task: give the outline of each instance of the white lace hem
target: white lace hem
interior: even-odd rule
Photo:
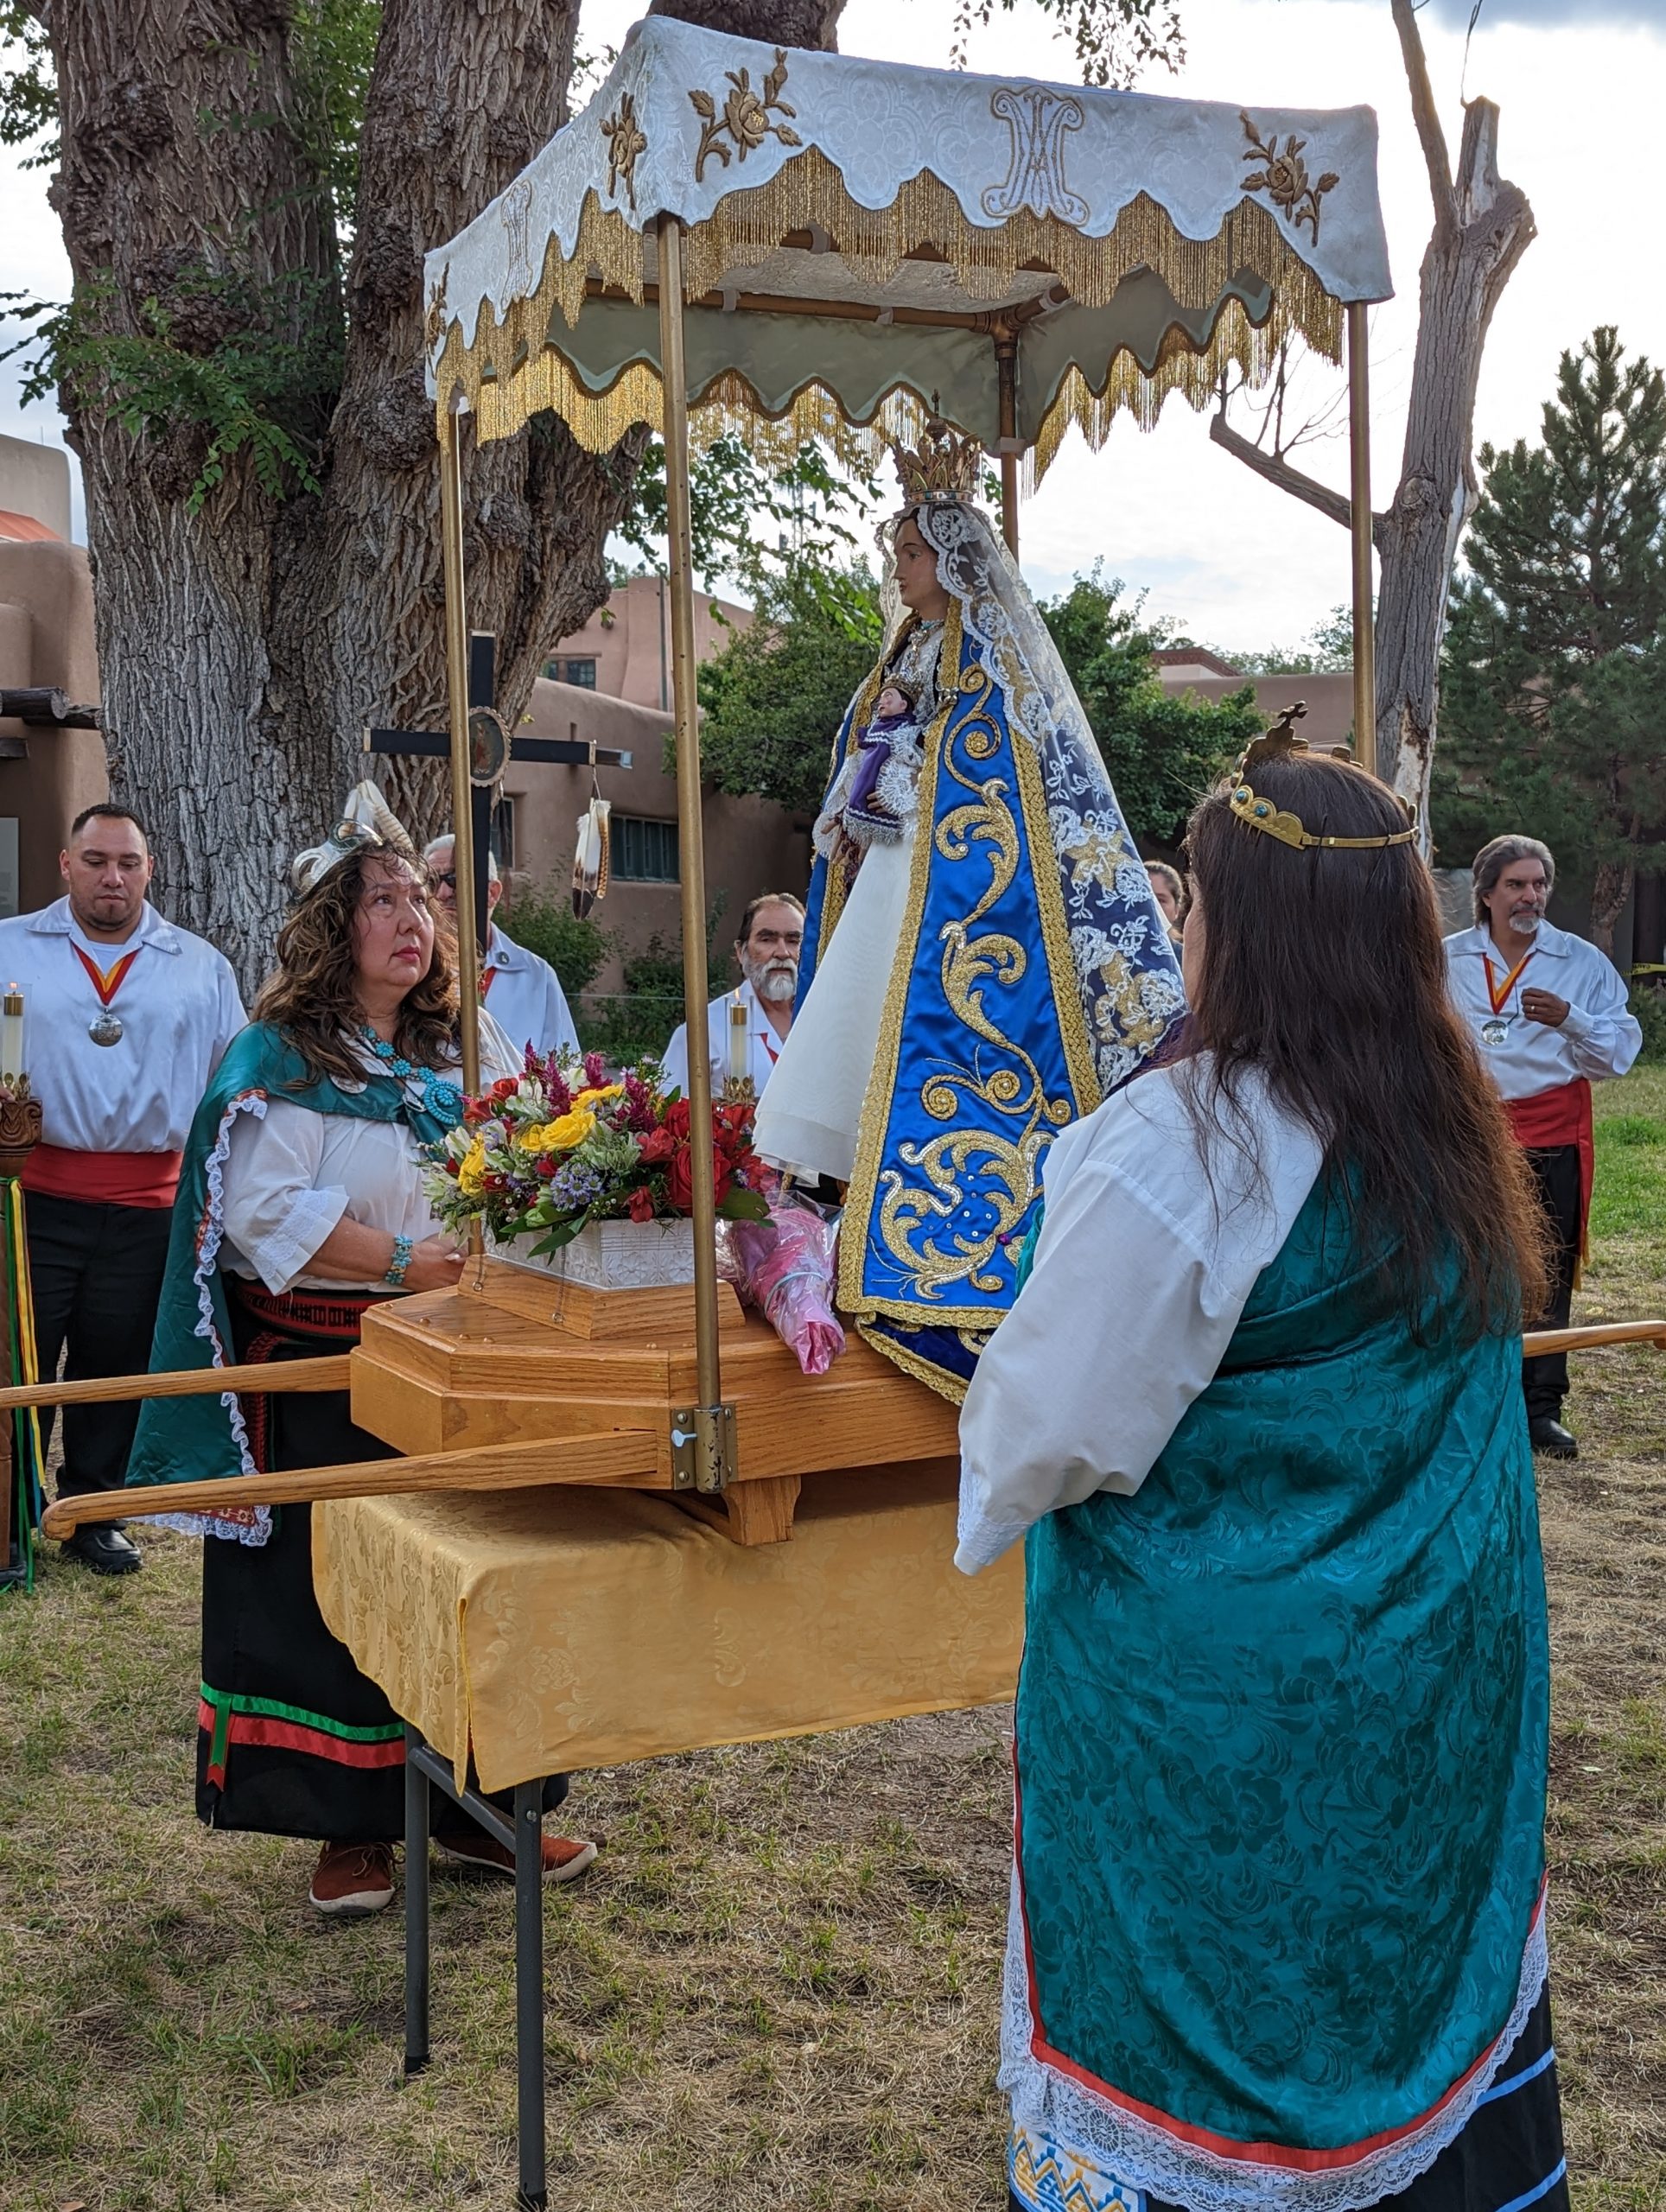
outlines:
[[[247,1111],[264,1120],[267,1102],[261,1093],[250,1092],[232,1099],[226,1108],[206,1166],[207,1196],[204,1214],[197,1233],[197,1258],[193,1277],[200,1314],[194,1334],[209,1342],[215,1368],[230,1364],[215,1321],[211,1287],[225,1233],[224,1166],[229,1154],[231,1132],[238,1114]],[[182,1512],[156,1516],[158,1525],[195,1537],[214,1536],[254,1548],[264,1547],[271,1532],[271,1509],[258,1505],[251,1525],[228,1521],[213,1515]],[[220,1398],[239,1457],[241,1473],[252,1474],[258,1471],[250,1452],[246,1426],[238,1394],[226,1390]]]
[[[1348,2165],[1317,2171],[1257,2160],[1244,2161],[1178,2138],[1156,2120],[1124,2108],[1035,2056],[1019,1871],[1014,1866],[1003,1991],[1000,2086],[1008,2095],[1014,2123],[1071,2145],[1099,2163],[1105,2174],[1193,2212],[1360,2212],[1409,2187],[1463,2131],[1491,2088],[1527,2024],[1548,1976],[1544,1899],[1542,1893],[1525,1946],[1517,1996],[1509,2020],[1485,2062],[1449,2100],[1413,2132],[1360,2156]]]

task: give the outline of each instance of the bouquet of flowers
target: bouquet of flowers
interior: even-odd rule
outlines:
[[[540,1234],[534,1253],[550,1253],[567,1244],[588,1222],[619,1219],[643,1222],[689,1215],[693,1211],[690,1104],[677,1091],[661,1089],[658,1065],[649,1061],[610,1080],[600,1055],[564,1052],[543,1058],[529,1050],[522,1076],[501,1080],[466,1103],[462,1119],[441,1144],[429,1148],[424,1181],[430,1204],[445,1226],[459,1233],[478,1218],[500,1243],[528,1232]],[[769,1209],[756,1184],[761,1169],[752,1151],[753,1105],[746,1101],[727,1101],[713,1104],[710,1135],[717,1213],[729,1220],[765,1220]]]

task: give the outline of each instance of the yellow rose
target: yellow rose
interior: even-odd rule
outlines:
[[[483,1137],[477,1135],[470,1144],[460,1164],[457,1179],[458,1187],[466,1197],[474,1198],[481,1194],[485,1162],[485,1144]]]
[[[584,1089],[575,1095],[574,1103],[575,1107],[582,1107],[600,1101],[610,1099],[622,1095],[624,1086],[621,1083]]]
[[[576,1106],[566,1115],[547,1123],[526,1128],[518,1140],[518,1147],[525,1152],[540,1154],[573,1149],[582,1143],[595,1127],[595,1113]]]

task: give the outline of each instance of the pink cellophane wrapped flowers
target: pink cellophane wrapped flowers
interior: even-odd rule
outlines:
[[[720,1223],[719,1267],[747,1302],[762,1312],[808,1376],[823,1374],[845,1347],[845,1335],[832,1310],[836,1224],[786,1189],[766,1170],[764,1191],[770,1210],[766,1222],[732,1221]]]

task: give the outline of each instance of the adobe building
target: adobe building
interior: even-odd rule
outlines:
[[[98,723],[99,681],[93,634],[92,582],[86,549],[71,543],[70,461],[63,450],[0,435],[0,917],[48,905],[62,893],[57,862],[65,830],[76,811],[108,796],[105,747]]]
[[[595,784],[612,807],[611,885],[595,917],[633,950],[656,936],[674,944],[680,938],[680,856],[675,775],[666,766],[666,740],[671,728],[669,594],[661,578],[635,576],[615,589],[580,632],[562,641],[550,657],[520,727],[525,733],[630,752],[630,768],[599,767]],[[722,903],[716,936],[727,944],[747,902],[763,891],[785,890],[803,896],[811,870],[810,823],[763,797],[734,797],[707,791],[703,809],[705,878],[709,908]],[[517,765],[512,751],[498,832],[506,868],[525,879],[566,887],[572,863],[577,823],[592,795],[590,768]],[[700,594],[696,598],[695,647],[701,660],[721,652],[734,631],[751,623],[750,609]],[[597,978],[598,990],[616,988],[616,973]],[[512,884],[506,919],[512,935]]]
[[[1249,675],[1209,648],[1186,646],[1156,650],[1153,657],[1162,689],[1171,696],[1192,693],[1200,702],[1215,706],[1250,684],[1255,691],[1258,712],[1269,726],[1285,708],[1300,699],[1308,709],[1300,732],[1313,749],[1332,750],[1350,742],[1353,723],[1351,671],[1297,674]]]

